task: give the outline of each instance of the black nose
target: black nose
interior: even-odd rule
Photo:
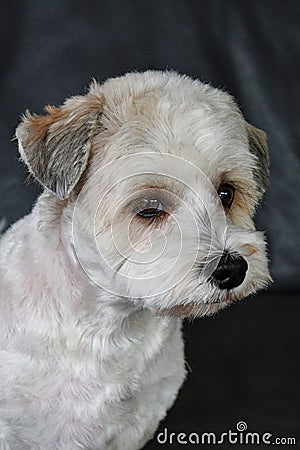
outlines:
[[[229,254],[228,252],[224,252],[219,262],[217,267],[212,275],[212,279],[215,284],[221,289],[231,289],[240,285],[243,281],[246,275],[248,265],[245,259],[241,256],[237,254],[233,255]]]

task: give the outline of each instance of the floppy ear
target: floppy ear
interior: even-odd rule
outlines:
[[[268,184],[269,172],[269,157],[267,141],[265,132],[247,123],[247,129],[249,145],[250,152],[257,157],[257,166],[254,173],[256,180],[257,181],[262,195],[266,189]]]
[[[61,199],[67,198],[79,180],[87,164],[91,146],[91,139],[97,124],[97,120],[103,106],[103,97],[99,94],[89,92],[86,96],[71,97],[60,107],[46,106],[46,114],[41,116],[32,115],[27,111],[16,131],[21,157],[28,167],[30,171],[44,187],[48,188]]]

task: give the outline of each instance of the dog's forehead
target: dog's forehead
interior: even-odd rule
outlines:
[[[100,159],[106,163],[113,161],[122,157],[138,153],[151,152],[158,154],[170,154],[192,163],[202,171],[212,180],[222,177],[222,173],[235,171],[240,173],[244,171],[244,176],[250,173],[253,166],[253,158],[250,152],[246,128],[246,122],[231,96],[227,93],[203,83],[175,74],[166,74],[150,72],[142,74],[132,74],[105,83],[102,89],[105,99],[103,114],[103,126],[106,131],[99,139],[98,145],[100,153],[105,149]]]

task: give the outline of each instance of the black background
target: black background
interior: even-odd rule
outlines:
[[[41,112],[44,104],[60,104],[66,96],[82,93],[93,77],[100,81],[133,70],[158,69],[174,69],[226,89],[236,97],[247,120],[267,132],[270,147],[271,165],[270,187],[258,212],[256,225],[268,235],[273,285],[268,292],[247,300],[218,315],[215,319],[198,320],[185,326],[187,358],[192,370],[178,400],[162,427],[179,432],[227,431],[235,428],[237,421],[246,420],[250,431],[270,432],[275,436],[296,436],[300,444],[299,346],[300,232],[299,222],[300,210],[299,91],[300,1],[253,0],[249,1],[239,0],[167,0],[137,1],[105,0],[93,1],[57,0],[49,1],[27,0],[21,1],[1,1],[0,30],[1,64],[0,81],[0,217],[5,217],[8,224],[28,213],[40,190],[35,183],[26,184],[26,170],[18,161],[17,144],[11,140],[20,116],[27,107],[33,112]],[[163,447],[154,441],[145,446],[148,450]],[[171,448],[183,448],[178,444]]]

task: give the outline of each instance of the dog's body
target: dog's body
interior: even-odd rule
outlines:
[[[40,117],[27,115],[17,130],[21,155],[31,171],[46,188],[31,213],[9,229],[0,242],[0,434],[3,449],[20,450],[48,449],[63,450],[87,449],[94,450],[140,449],[150,439],[167,410],[173,403],[185,376],[181,317],[211,314],[265,285],[269,278],[263,237],[253,229],[252,215],[265,187],[267,158],[262,136],[250,129],[228,95],[210,87],[173,73],[147,72],[110,80],[102,86],[94,84],[87,96],[69,99],[62,108],[47,108],[48,115]],[[154,227],[144,225],[150,213],[162,219],[154,226],[172,238],[175,229],[170,225],[172,204],[176,221],[181,224],[184,248],[196,249],[198,263],[208,256],[207,236],[213,234],[204,220],[205,212],[195,213],[202,232],[201,246],[186,213],[181,215],[182,198],[191,210],[201,211],[202,206],[181,191],[172,200],[165,199],[167,218],[161,214],[163,208],[129,208],[128,203],[140,188],[144,194],[140,199],[158,203],[157,190],[175,191],[174,182],[179,173],[194,189],[197,185],[221,232],[214,230],[213,255],[221,258],[222,250],[238,252],[247,266],[240,281],[224,289],[202,279],[195,284],[189,270],[182,274],[182,269],[191,256],[187,251],[176,270],[174,251],[178,236],[165,252],[158,272],[155,258],[143,266],[131,260],[134,248],[141,255]],[[233,183],[236,190],[235,205],[225,214],[204,181],[193,175],[190,164],[199,168],[215,189]],[[174,158],[174,165],[162,157],[160,171],[168,174],[163,186],[158,186],[157,164],[147,160],[164,152]],[[113,248],[109,232],[117,239],[118,252]],[[121,235],[127,223],[130,243]],[[177,168],[177,158],[188,163]],[[141,273],[148,275],[140,281],[136,275]],[[126,208],[117,202],[126,198]],[[140,173],[144,174],[143,183],[138,182]],[[95,202],[101,198],[101,212]],[[116,170],[109,166],[121,161]],[[98,169],[104,167],[105,171],[99,175]],[[125,178],[118,179],[123,170]],[[125,218],[130,209],[130,220]],[[167,271],[160,277],[163,267]]]
[[[150,438],[166,411],[171,405],[184,378],[183,345],[181,341],[180,319],[155,317],[150,311],[129,314],[117,306],[111,307],[99,302],[101,294],[87,284],[81,268],[65,250],[61,243],[61,223],[49,215],[49,197],[44,194],[31,214],[13,226],[4,237],[1,243],[1,278],[0,431],[13,450],[56,449],[127,449],[140,448]],[[98,301],[97,318],[90,315],[84,302],[88,295],[88,302]]]

